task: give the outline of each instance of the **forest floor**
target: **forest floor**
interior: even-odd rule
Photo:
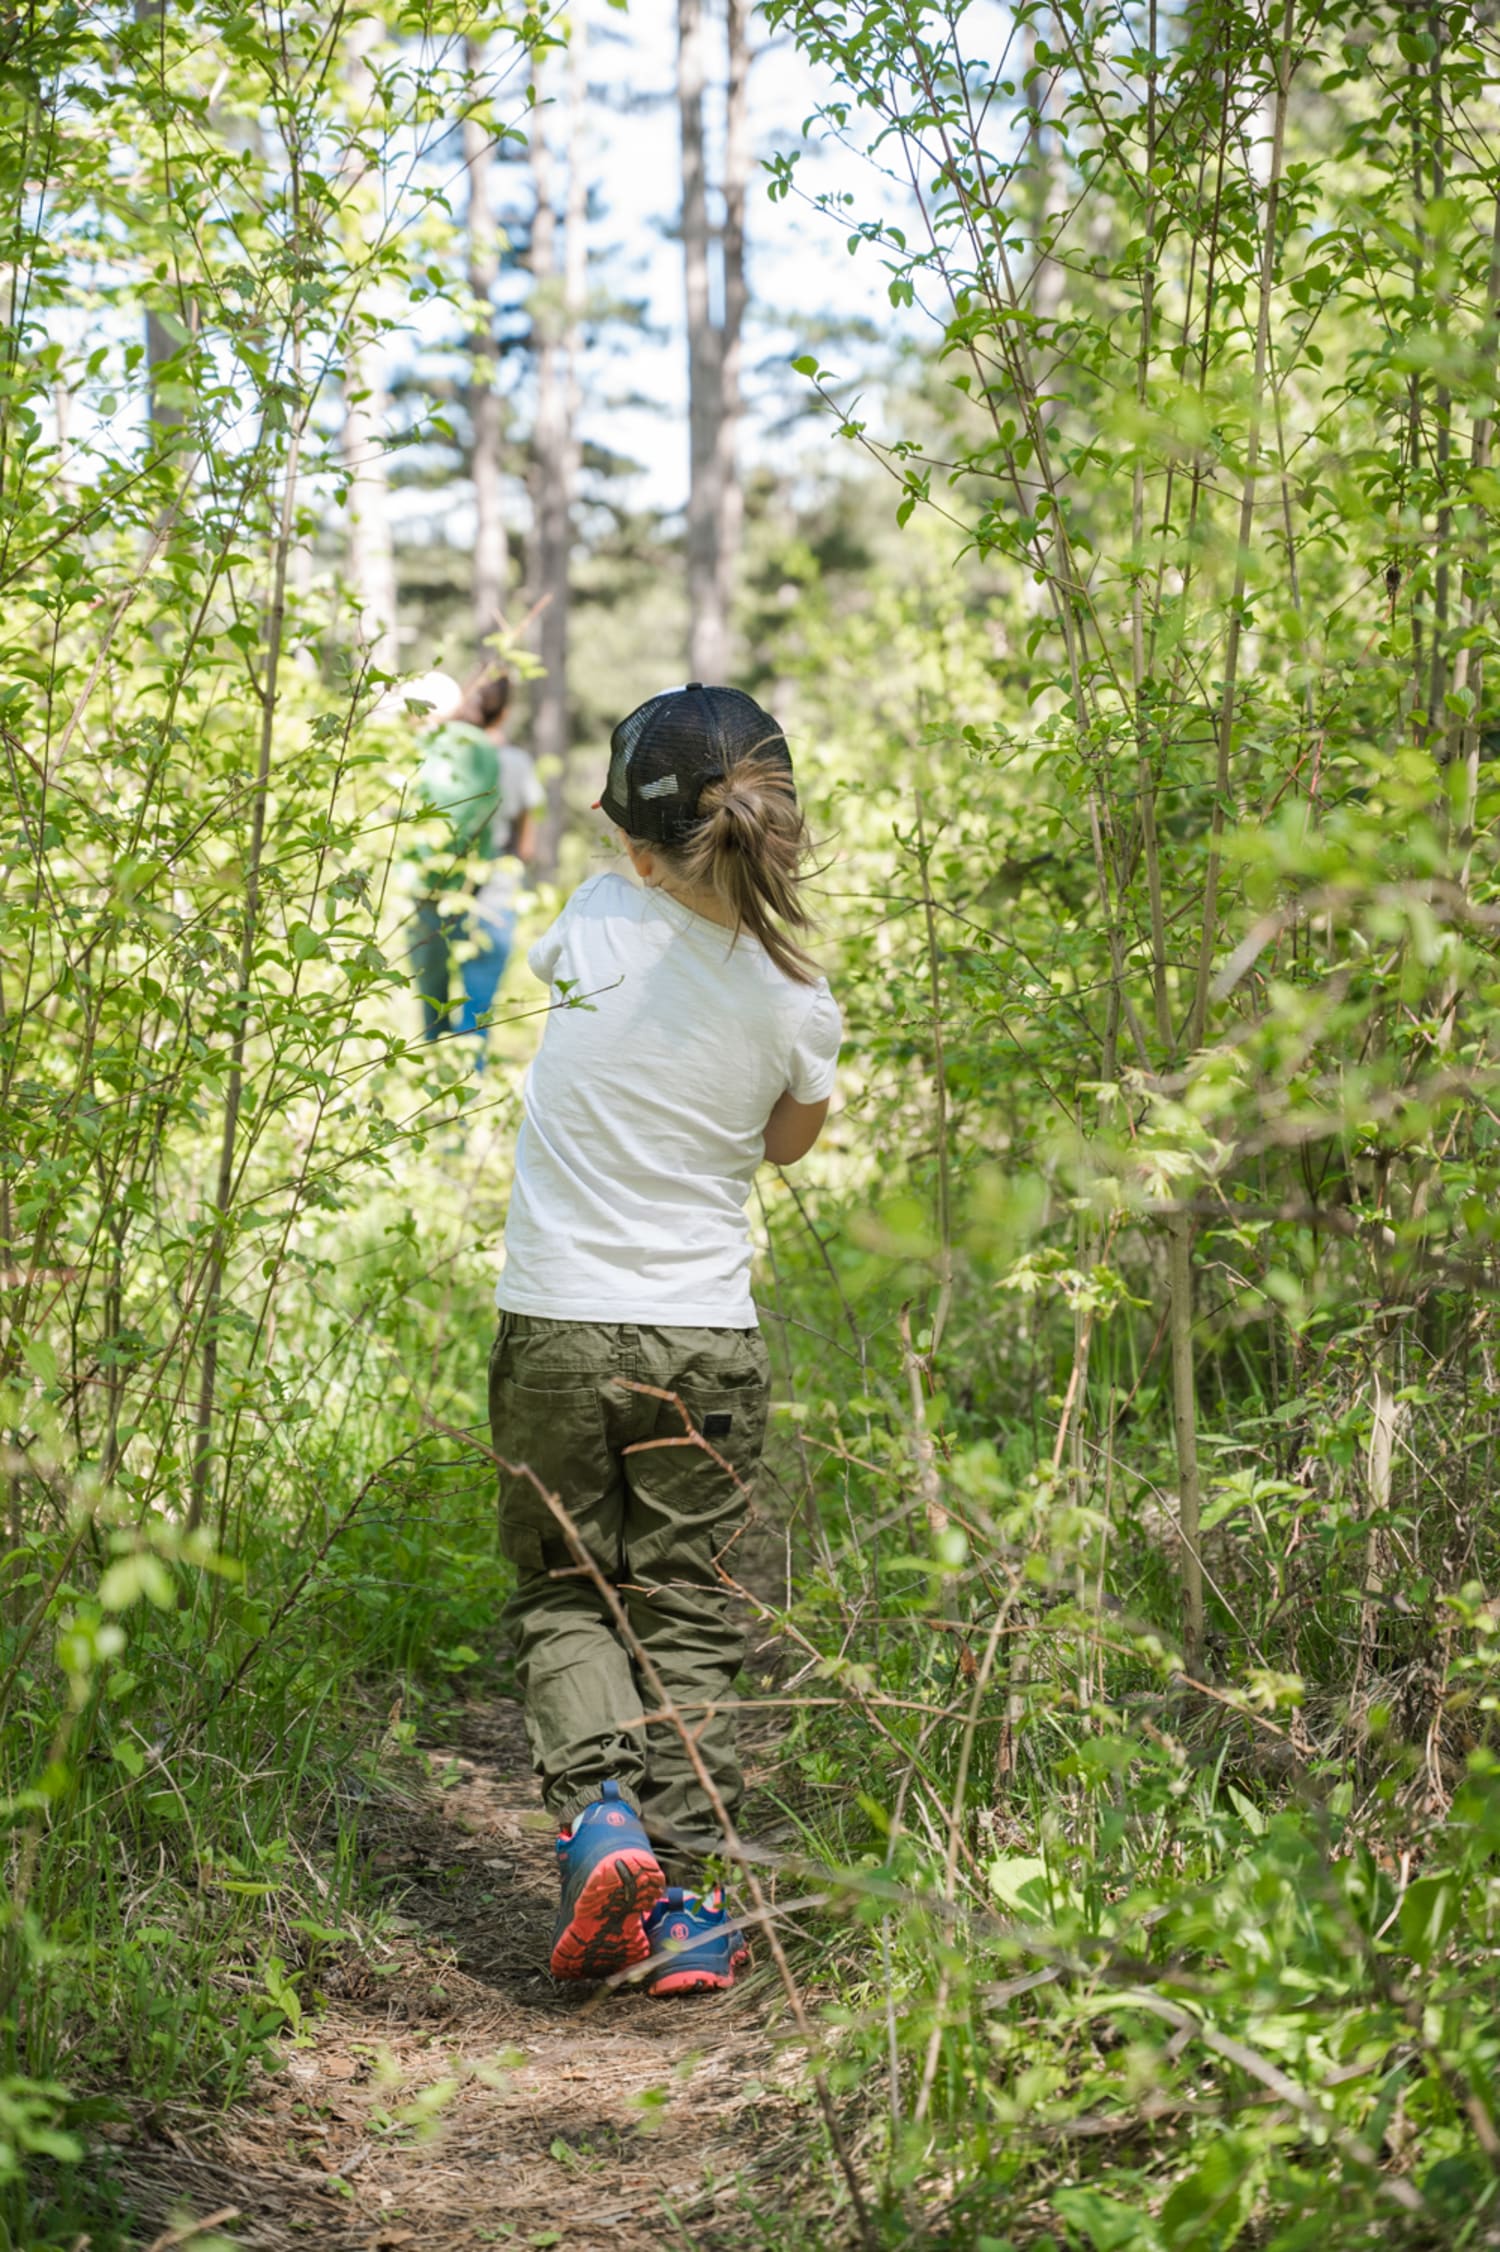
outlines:
[[[775,1974],[757,1968],[728,1995],[653,2001],[638,1993],[558,1987],[545,1970],[556,1896],[553,1839],[532,1780],[519,1708],[495,1699],[463,1708],[445,1743],[427,1747],[419,1785],[408,1753],[360,1810],[360,1844],[386,1882],[395,1910],[374,1936],[316,1975],[324,2001],[280,2047],[280,2068],[226,2116],[163,2105],[150,2110],[115,2156],[143,2246],[162,2252],[223,2236],[258,2252],[311,2244],[336,2252],[436,2252],[506,2244],[557,2247],[557,2252],[638,2252],[688,2246],[716,2252],[782,2238],[786,2196],[807,2161],[808,2119],[796,2090],[799,2055],[773,2027]]]

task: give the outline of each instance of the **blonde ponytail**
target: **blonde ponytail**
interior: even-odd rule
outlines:
[[[782,972],[800,984],[812,984],[820,973],[791,933],[808,931],[813,923],[800,895],[801,865],[809,846],[808,832],[786,766],[751,754],[740,759],[703,786],[698,803],[699,820],[689,836],[671,849],[653,844],[652,853],[665,860],[676,880],[688,889],[711,890],[733,914],[735,932],[748,931]]]

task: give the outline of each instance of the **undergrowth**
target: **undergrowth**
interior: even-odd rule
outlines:
[[[752,1593],[781,1656],[745,1689],[780,1715],[778,1883],[824,2046],[807,2169],[780,2240],[984,2252],[1334,2252],[1498,2241],[1496,1527],[1497,937],[1493,416],[1500,281],[1494,25],[1465,9],[1013,7],[1010,64],[965,47],[993,18],[872,0],[769,0],[829,88],[824,125],[877,157],[869,198],[811,195],[936,338],[878,427],[816,356],[796,365],[890,495],[903,543],[835,569],[796,521],[762,527],[746,685],[773,687],[827,860],[825,944],[849,1028],[840,1115],[801,1175],[764,1181],[759,1288],[781,1357],[781,1416],[763,1507],[787,1534],[790,1585]],[[0,2242],[34,2252],[114,2227],[94,2136],[114,2106],[240,2098],[371,1910],[358,1843],[382,1748],[471,1675],[504,1682],[481,1417],[488,1296],[531,1004],[498,1029],[486,1075],[459,1042],[416,1051],[407,986],[414,742],[344,592],[300,568],[348,474],[325,397],[394,318],[459,267],[441,151],[477,97],[455,57],[472,34],[523,69],[548,27],[442,1],[343,68],[341,21],[239,8],[26,11],[4,26],[0,168],[10,294],[0,333],[0,735],[9,804],[0,867],[0,1798]],[[377,225],[380,168],[403,180],[400,225]],[[801,190],[787,151],[770,160],[773,206]],[[519,130],[490,87],[491,136]]]

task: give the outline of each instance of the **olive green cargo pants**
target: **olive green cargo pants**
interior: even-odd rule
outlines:
[[[558,1321],[502,1312],[490,1362],[489,1401],[493,1448],[559,1498],[600,1575],[615,1589],[633,1635],[685,1720],[731,1818],[743,1795],[731,1714],[719,1709],[740,1666],[744,1644],[719,1567],[736,1573],[735,1547],[763,1442],[769,1401],[769,1360],[759,1331]],[[643,1717],[660,1706],[598,1588],[574,1561],[563,1530],[531,1479],[500,1472],[499,1539],[518,1581],[504,1620],[516,1647],[532,1756],[549,1810],[565,1825],[613,1778],[640,1812],[671,1876],[692,1882],[700,1856],[718,1849],[721,1833],[676,1727]]]

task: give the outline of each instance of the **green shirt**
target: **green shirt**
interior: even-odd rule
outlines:
[[[482,728],[459,721],[448,721],[437,728],[423,741],[418,793],[423,805],[446,818],[450,833],[440,844],[434,836],[428,852],[463,856],[476,849],[488,849],[489,831],[502,799],[499,747]]]

